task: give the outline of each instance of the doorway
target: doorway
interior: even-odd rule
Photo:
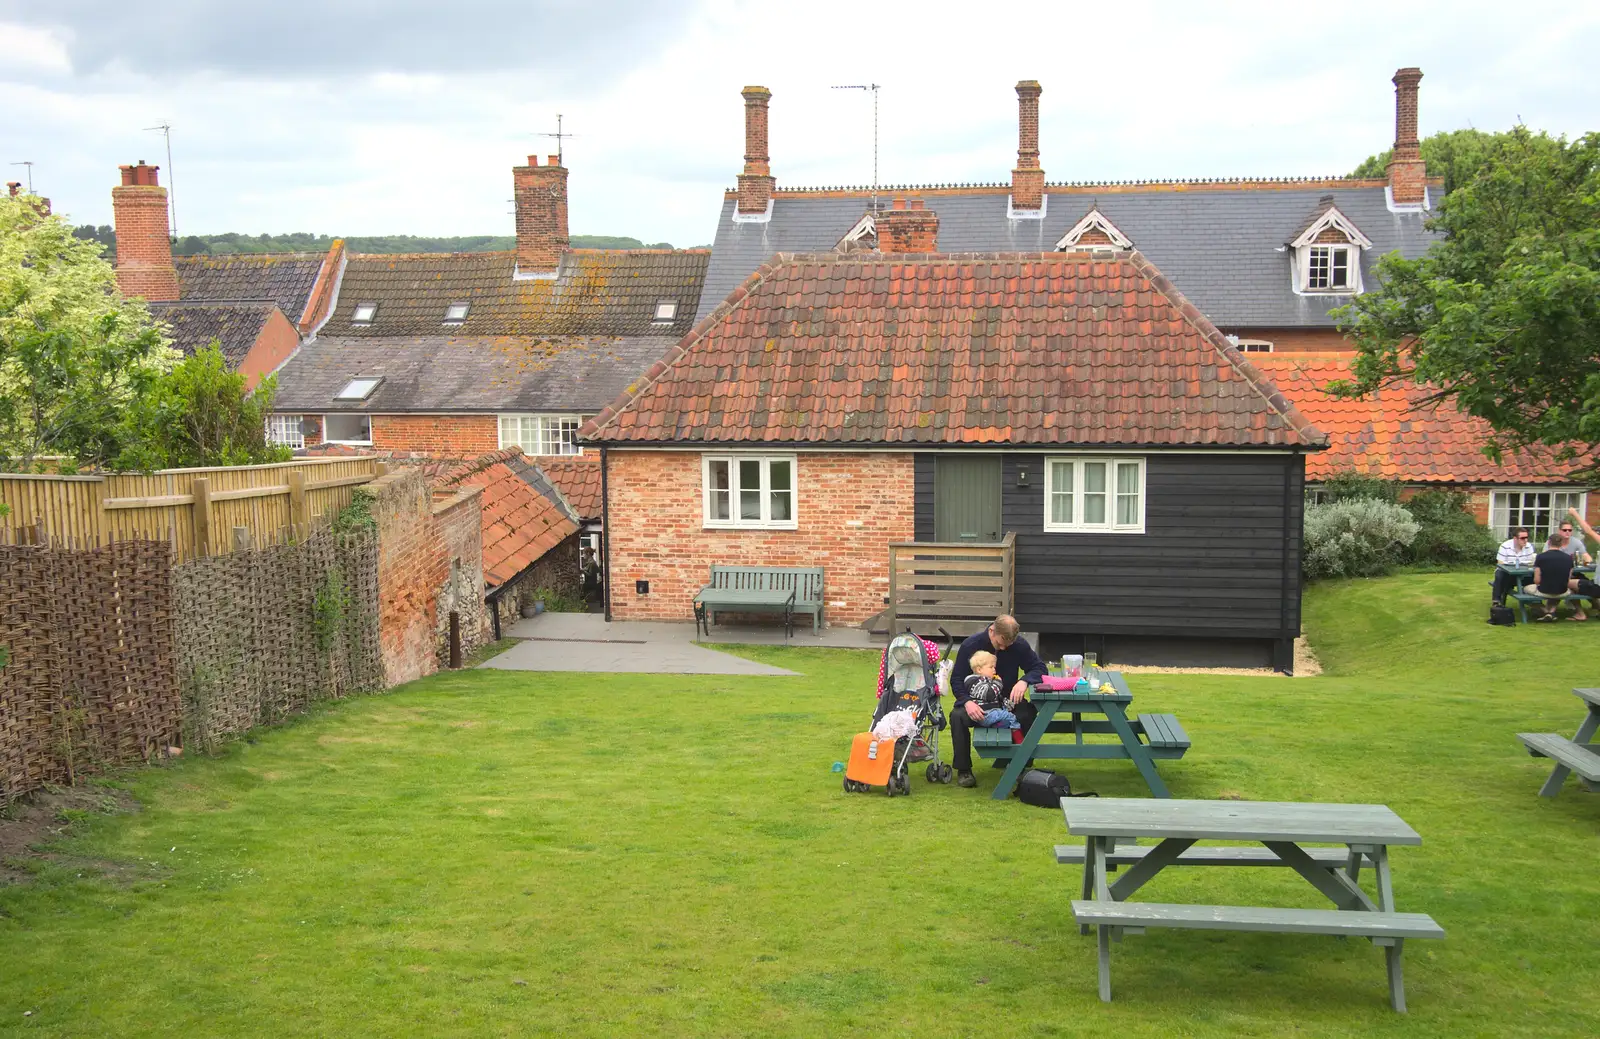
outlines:
[[[974,456],[938,455],[936,461],[934,504],[935,520],[934,540],[943,543],[992,543],[1001,541],[1001,509],[1002,459],[998,456]]]

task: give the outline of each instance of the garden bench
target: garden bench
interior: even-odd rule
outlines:
[[[1521,623],[1529,623],[1527,608],[1531,605],[1556,605],[1563,602],[1578,604],[1589,602],[1591,597],[1575,593],[1570,593],[1557,597],[1532,594],[1521,591],[1513,591],[1507,597],[1515,603]]]
[[[704,629],[707,638],[717,610],[728,612],[777,612],[783,615],[786,640],[792,632],[794,614],[812,615],[814,632],[819,631],[823,605],[824,568],[787,568],[712,564],[710,568],[710,582],[695,595],[694,604],[697,629]]]
[[[1569,772],[1576,773],[1585,790],[1600,791],[1600,745],[1591,742],[1600,726],[1600,688],[1575,688],[1572,692],[1587,704],[1587,714],[1572,740],[1554,733],[1519,733],[1518,737],[1532,756],[1550,758],[1557,764],[1539,794],[1552,797],[1558,793]]]

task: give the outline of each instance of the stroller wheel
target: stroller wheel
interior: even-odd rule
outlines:
[[[953,775],[952,767],[948,764],[940,764],[938,770],[938,778],[941,783],[948,784],[952,781]]]
[[[843,780],[843,789],[845,793],[850,793],[854,792],[854,782],[847,778]]]
[[[938,770],[936,765],[930,763],[927,767],[925,773],[926,781],[930,783],[938,782]]]
[[[902,775],[900,778],[900,791],[903,796],[909,796],[912,791],[911,783],[908,775]]]

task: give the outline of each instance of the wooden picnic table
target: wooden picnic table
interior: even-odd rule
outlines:
[[[1124,759],[1133,761],[1155,797],[1171,797],[1155,766],[1155,759],[1180,759],[1192,744],[1175,716],[1168,714],[1140,715],[1130,721],[1125,711],[1133,696],[1121,672],[1110,670],[1093,672],[1103,682],[1095,692],[1056,691],[1035,685],[1029,693],[1039,712],[1020,744],[1011,743],[1010,729],[972,728],[973,748],[980,756],[1006,761],[1005,769],[991,796],[997,800],[1007,800],[1030,759]],[[1087,743],[1084,735],[1117,735],[1118,742]],[[1049,733],[1074,735],[1072,743],[1044,742]],[[1085,720],[1082,715],[1104,715],[1104,720]]]
[[[1385,948],[1391,1003],[1396,1011],[1405,1012],[1401,956],[1405,938],[1441,938],[1445,932],[1426,914],[1395,912],[1388,847],[1421,844],[1421,837],[1388,807],[1380,805],[1106,798],[1062,801],[1068,832],[1085,838],[1085,845],[1056,847],[1058,862],[1084,864],[1082,897],[1071,904],[1083,934],[1097,928],[1100,999],[1110,1002],[1110,941],[1154,927],[1280,932],[1365,937]],[[1168,866],[1278,866],[1292,869],[1335,904],[1335,910],[1130,902],[1126,900]],[[1358,885],[1360,868],[1370,863],[1376,876],[1376,900]],[[1201,840],[1256,841],[1265,847],[1194,847]],[[1155,846],[1118,848],[1118,841],[1158,838]],[[1130,868],[1113,883],[1107,875],[1123,865]],[[1340,848],[1303,848],[1306,843],[1344,845]]]
[[[720,588],[708,586],[697,593],[694,602],[698,634],[701,629],[710,637],[711,614],[718,609],[731,612],[742,610],[775,610],[781,613],[784,627],[786,645],[792,632],[796,593],[795,589],[745,588]]]
[[[1577,772],[1582,786],[1589,791],[1600,791],[1600,745],[1592,742],[1600,726],[1600,688],[1574,688],[1573,693],[1587,704],[1587,714],[1571,741],[1554,733],[1519,733],[1518,737],[1534,757],[1549,757],[1556,761],[1552,773],[1540,790],[1540,796],[1555,797],[1570,772]]]

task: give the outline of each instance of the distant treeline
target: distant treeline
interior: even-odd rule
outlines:
[[[213,235],[193,235],[173,240],[174,255],[227,255],[298,252],[311,253],[325,252],[334,240],[332,236],[294,233],[280,235],[226,233]],[[359,253],[383,254],[511,251],[516,245],[514,236],[490,236],[422,237],[406,235],[350,236],[344,239],[348,250]],[[603,249],[672,248],[670,243],[645,244],[633,237],[575,235],[570,238],[572,247]],[[76,237],[101,243],[108,259],[115,259],[115,237],[112,225],[82,225],[73,232]]]

